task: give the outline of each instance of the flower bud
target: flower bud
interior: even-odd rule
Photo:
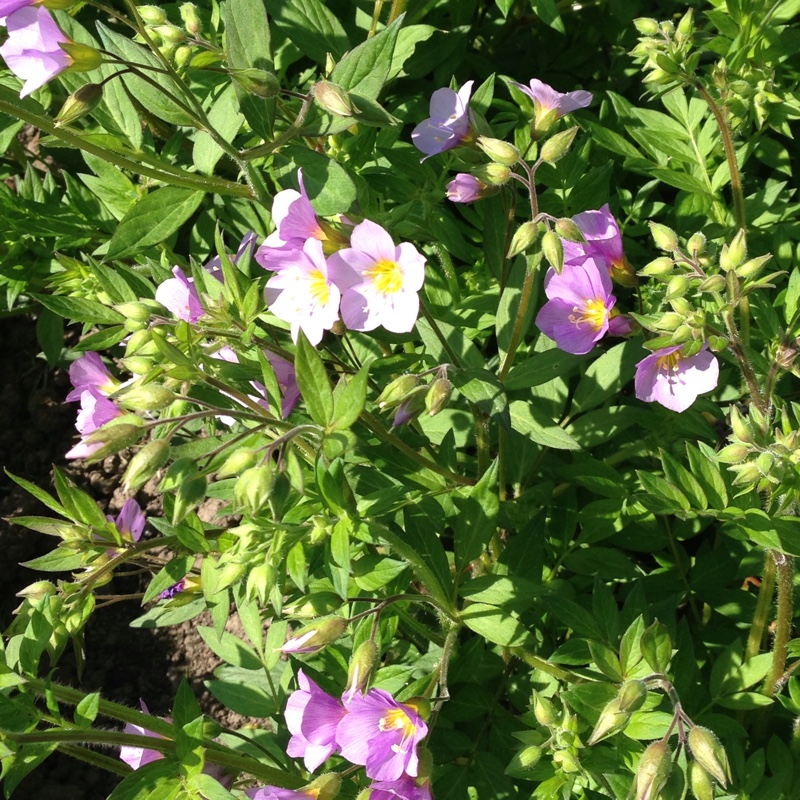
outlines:
[[[94,109],[102,99],[103,93],[103,88],[101,84],[93,83],[86,83],[69,96],[55,118],[55,126],[68,125],[80,118]]]
[[[175,51],[173,55],[173,60],[176,66],[181,69],[187,67],[193,58],[194,52],[194,48],[189,45],[180,45]]]
[[[429,390],[428,386],[420,386],[408,395],[406,399],[400,405],[397,409],[392,424],[392,428],[398,427],[411,421],[421,414],[425,407],[425,400]]]
[[[217,471],[217,479],[225,478],[240,474],[246,470],[254,466],[257,460],[257,454],[254,450],[246,449],[239,449],[228,457],[221,467]]]
[[[273,474],[270,466],[265,465],[251,467],[243,472],[234,486],[234,496],[235,504],[241,509],[255,516],[266,504],[273,488]]]
[[[246,91],[256,96],[267,99],[277,96],[280,92],[280,83],[274,73],[262,69],[254,68],[247,68],[245,69],[237,69],[229,71],[234,80]]]
[[[665,251],[673,251],[677,249],[679,245],[677,234],[670,228],[662,224],[650,221],[649,224],[652,236],[657,247]]]
[[[512,171],[506,166],[495,163],[478,165],[470,171],[479,181],[490,186],[501,186],[509,180]]]
[[[564,258],[563,245],[556,231],[546,231],[542,239],[542,251],[550,266],[554,269],[556,273],[561,274],[564,263]]]
[[[114,397],[122,407],[136,411],[152,411],[164,409],[172,403],[176,398],[174,393],[165,387],[158,384],[148,384],[141,386],[135,386],[120,393]]]
[[[520,156],[519,151],[515,146],[500,139],[486,136],[479,136],[476,143],[493,162],[509,167],[513,166],[518,163]]]
[[[197,37],[201,30],[202,26],[194,4],[187,2],[180,5],[180,14],[188,33],[193,37]]]
[[[171,23],[162,24],[152,27],[153,33],[157,35],[166,44],[176,45],[184,42],[186,38],[184,31]]]
[[[717,353],[722,352],[728,348],[729,344],[729,340],[725,336],[709,335],[707,340],[711,351]]]
[[[588,741],[588,745],[593,745],[623,730],[630,720],[630,713],[622,709],[619,696],[613,699],[604,707]]]
[[[656,19],[649,18],[635,18],[633,22],[638,32],[645,36],[655,36],[659,31],[659,25]]]
[[[553,753],[553,762],[563,773],[570,774],[574,774],[581,771],[581,767],[576,753],[569,750],[558,750]]]
[[[149,5],[138,6],[138,13],[147,26],[151,26],[164,24],[167,20],[166,12],[160,7]]]
[[[550,164],[554,164],[567,154],[578,131],[577,125],[558,133],[553,136],[542,145],[540,152],[540,159],[544,162]]]
[[[667,312],[659,319],[655,327],[660,331],[675,331],[678,327],[684,323],[684,318],[682,315],[672,312]]]
[[[430,416],[434,416],[440,412],[447,404],[452,394],[453,387],[451,382],[447,378],[439,377],[433,381],[425,398],[425,407]]]
[[[469,173],[458,173],[455,178],[448,183],[446,187],[446,195],[449,200],[453,202],[465,204],[475,202],[488,196],[496,192],[498,188],[488,186]]]
[[[60,43],[60,48],[70,57],[71,61],[70,69],[79,72],[90,71],[98,68],[102,63],[103,56],[98,50],[91,46],[70,41]]]
[[[667,782],[672,768],[672,755],[667,742],[659,741],[648,746],[640,759],[635,778],[635,800],[655,800]]]
[[[619,706],[621,711],[628,712],[633,712],[638,710],[644,703],[647,697],[647,686],[642,680],[628,680],[621,685],[618,694]]]
[[[676,313],[681,314],[688,318],[693,309],[690,303],[682,296],[669,298],[673,309]]]
[[[539,234],[539,225],[531,221],[527,221],[520,226],[515,233],[512,239],[507,256],[510,259],[525,251],[534,244]]]
[[[736,274],[743,279],[751,279],[757,277],[767,263],[771,260],[772,256],[768,254],[747,261],[736,268]]]
[[[515,758],[520,767],[524,770],[530,770],[535,766],[542,757],[543,751],[541,747],[536,745],[530,745],[519,752]]]
[[[662,256],[648,263],[638,274],[641,276],[661,278],[665,278],[673,273],[674,267],[674,263],[672,259],[666,256]]]
[[[393,379],[384,389],[378,397],[376,402],[379,408],[392,408],[398,405],[418,386],[419,380],[416,375],[406,374]]]
[[[379,656],[378,648],[374,641],[370,639],[363,642],[354,652],[349,666],[347,684],[344,695],[349,698],[357,692],[365,693],[372,679],[374,668]]]
[[[745,233],[741,228],[727,247],[723,247],[723,253],[720,257],[720,264],[725,271],[734,269],[744,262],[747,256],[747,251]],[[723,266],[723,257],[727,264]]]
[[[678,24],[677,28],[677,32],[682,34],[685,36],[690,36],[694,32],[693,13],[693,9],[689,8]]]
[[[706,238],[704,234],[699,231],[691,236],[687,242],[687,251],[692,255],[699,255],[704,252],[706,245]]]
[[[726,285],[725,278],[721,275],[712,275],[703,281],[698,287],[698,291],[715,293],[723,291]]]
[[[207,479],[203,476],[197,474],[181,482],[177,490],[174,503],[172,518],[172,524],[177,525],[195,508],[204,500],[207,488]]]
[[[322,619],[301,629],[285,642],[280,649],[285,653],[316,653],[335,641],[343,634],[347,627],[348,623],[344,617],[333,616],[326,619]]]
[[[165,465],[169,457],[170,448],[168,442],[164,439],[155,439],[147,444],[138,451],[129,462],[123,478],[123,487],[126,492],[135,492],[142,486],[160,469]]]
[[[701,767],[708,773],[724,788],[731,781],[730,769],[725,751],[715,734],[709,729],[699,726],[695,726],[688,733],[688,745],[694,757]]]
[[[32,603],[36,603],[46,596],[56,594],[57,588],[52,582],[45,580],[41,580],[31,584],[16,593],[16,597],[21,597],[27,599]]]
[[[85,440],[91,444],[101,443],[101,447],[90,454],[87,460],[92,461],[97,461],[134,445],[139,439],[142,433],[142,424],[140,419],[138,423],[131,421],[139,419],[132,415],[126,415],[112,420],[90,434]],[[118,420],[127,420],[122,423]]]
[[[677,275],[671,278],[667,286],[667,291],[664,298],[668,301],[671,301],[675,299],[684,297],[690,286],[690,281],[685,275]]]
[[[688,767],[688,771],[689,785],[696,800],[713,800],[714,796],[713,784],[709,775],[696,760],[690,760]]]
[[[339,792],[341,785],[341,776],[333,772],[328,772],[321,775],[306,786],[299,790],[302,793],[308,794],[310,798],[316,798],[316,800],[333,800]]]
[[[326,80],[321,80],[316,83],[313,88],[314,99],[322,109],[335,116],[344,117],[350,117],[353,113],[353,107],[347,92],[336,84]]]
[[[552,703],[538,692],[534,692],[532,700],[532,710],[537,721],[540,725],[548,727],[556,724],[559,718],[555,708]]]
[[[671,75],[675,75],[680,73],[681,69],[678,63],[674,59],[663,52],[656,51],[651,54],[651,60],[655,62],[660,69],[664,72]]]
[[[139,356],[131,356],[122,359],[122,363],[125,368],[126,369],[135,375],[140,376],[146,375],[154,368],[155,363],[152,359]]]
[[[559,218],[555,224],[555,229],[560,237],[574,243],[586,244],[585,236],[576,223],[571,218]]]
[[[754,439],[753,432],[748,422],[744,419],[736,406],[732,404],[730,412],[730,423],[734,434],[739,441],[748,444],[754,444]]]

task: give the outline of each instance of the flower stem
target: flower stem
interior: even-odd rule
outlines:
[[[514,357],[521,341],[523,328],[530,304],[534,282],[537,270],[529,266],[523,285],[517,315],[506,355],[499,373],[499,378],[501,382],[505,380],[513,363]]]
[[[773,658],[771,670],[764,684],[763,693],[769,696],[774,695],[779,690],[783,683],[786,662],[788,655],[788,643],[791,631],[793,603],[793,579],[794,575],[793,562],[791,557],[777,551],[772,551],[771,555],[775,563],[777,571],[777,612],[775,638],[773,645]]]
[[[311,106],[313,95],[310,91],[304,98],[303,103],[296,118],[286,130],[286,131],[271,142],[266,143],[242,152],[239,154],[243,161],[247,161],[264,156],[268,155],[295,137],[301,130]]]
[[[767,551],[761,585],[759,589],[756,608],[751,625],[745,652],[745,662],[749,660],[759,653],[763,641],[775,587],[776,567],[771,551]]]

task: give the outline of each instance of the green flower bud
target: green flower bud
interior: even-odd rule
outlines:
[[[217,470],[217,478],[225,478],[240,474],[246,470],[254,466],[257,460],[257,454],[254,450],[246,449],[239,449],[228,457],[221,467]]]
[[[301,629],[288,639],[280,649],[285,653],[298,653],[302,654],[318,652],[337,640],[347,628],[348,622],[344,617],[334,616],[326,619],[321,619]]]
[[[691,7],[684,15],[678,24],[677,31],[685,36],[691,36],[694,31],[693,14],[693,9]]]
[[[774,466],[775,458],[772,453],[766,452],[761,452],[757,458],[755,463],[762,476],[768,476]],[[703,759],[698,758],[703,764]],[[717,776],[712,772],[715,778]]]
[[[672,768],[672,755],[668,743],[659,740],[648,746],[641,757],[635,776],[635,800],[655,800],[666,784]]]
[[[137,491],[142,486],[160,469],[165,465],[169,457],[170,448],[168,442],[164,439],[155,439],[144,446],[133,456],[128,465],[123,478],[123,488],[129,493]]]
[[[159,7],[150,5],[138,6],[138,11],[141,18],[148,26],[159,25],[163,24],[167,22],[167,16],[165,11]]]
[[[377,646],[373,640],[365,640],[356,650],[351,659],[348,672],[347,687],[344,693],[347,696],[351,696],[357,692],[364,693],[367,689],[372,679],[374,667],[377,662],[379,654]]]
[[[408,423],[420,415],[425,408],[427,394],[429,390],[428,386],[420,386],[409,394],[406,398],[398,407],[395,413],[392,424],[392,428],[396,428]]]
[[[254,68],[240,69],[230,70],[230,73],[234,79],[243,89],[252,94],[265,99],[269,99],[277,96],[280,92],[280,82],[274,73],[262,69]]]
[[[553,753],[553,763],[560,768],[561,771],[568,774],[574,774],[580,772],[581,768],[577,754],[569,750],[558,750]]]
[[[101,447],[95,451],[86,459],[90,462],[97,461],[134,445],[139,439],[142,433],[142,422],[138,417],[131,415],[125,415],[110,421],[90,434],[86,439],[89,444],[101,443]]]
[[[736,274],[743,279],[751,279],[757,277],[772,257],[770,253],[747,261],[736,268]]]
[[[688,318],[693,309],[690,303],[683,297],[678,296],[670,298],[670,302],[675,312]]]
[[[513,166],[518,163],[520,157],[519,150],[513,145],[502,140],[496,138],[485,136],[479,136],[476,143],[493,162],[509,167]]]
[[[136,386],[118,393],[115,398],[122,407],[136,411],[152,411],[164,409],[172,403],[176,398],[173,392],[165,387],[157,384],[147,384],[142,386]]]
[[[334,116],[345,117],[350,117],[353,113],[353,107],[347,92],[336,84],[326,80],[321,80],[316,83],[313,88],[314,99],[323,109]]]
[[[42,580],[33,583],[16,593],[16,597],[21,597],[27,599],[32,603],[38,603],[43,597],[56,594],[58,588],[51,582],[46,580]]]
[[[681,355],[685,358],[689,358],[699,353],[704,348],[704,340],[701,338],[697,338],[686,342],[681,351]]]
[[[691,236],[687,242],[687,251],[692,255],[700,255],[705,251],[706,243],[706,238],[704,234],[699,231]]]
[[[647,686],[642,680],[628,680],[621,685],[617,696],[620,710],[624,712],[633,712],[638,710],[644,703],[647,697]]]
[[[745,463],[731,468],[737,472],[736,478],[732,481],[734,486],[744,486],[751,488],[759,482],[763,476],[757,466],[752,463]]]
[[[744,419],[736,406],[732,404],[730,414],[730,421],[733,432],[737,439],[743,443],[754,444],[754,437],[752,429],[748,422]]]
[[[539,225],[531,221],[527,221],[520,226],[515,233],[512,239],[507,256],[510,259],[525,251],[534,244],[538,237],[539,233]]]
[[[173,55],[173,61],[178,68],[184,68],[188,66],[192,59],[194,52],[194,48],[189,45],[180,45],[175,51]]]
[[[202,28],[201,22],[194,4],[187,2],[180,5],[180,15],[188,33],[194,37],[198,36]]]
[[[419,380],[417,375],[405,374],[391,381],[384,389],[378,397],[376,402],[379,408],[384,409],[389,409],[398,405],[418,386]]]
[[[185,32],[173,24],[168,23],[154,26],[151,30],[166,44],[177,45],[183,43],[186,38]]]
[[[430,416],[434,416],[440,412],[447,404],[452,394],[453,387],[451,383],[447,378],[439,377],[433,381],[425,397],[425,407]]]
[[[730,769],[725,751],[715,734],[709,729],[699,726],[695,726],[688,733],[688,745],[694,757],[701,767],[708,773],[725,789],[731,780]]]
[[[523,770],[530,770],[536,765],[541,758],[543,752],[542,748],[536,745],[530,745],[519,752],[516,757],[519,765]]]
[[[172,517],[172,524],[177,525],[195,508],[204,500],[207,488],[207,480],[204,476],[198,475],[194,475],[181,482],[176,493]]]
[[[55,118],[55,123],[57,127],[70,124],[94,109],[102,99],[103,93],[103,86],[95,83],[88,83],[78,89],[68,97]]]
[[[98,68],[102,63],[103,56],[98,50],[91,46],[70,41],[60,43],[60,48],[67,53],[71,60],[70,70],[79,72],[90,71]]]
[[[679,245],[677,234],[670,228],[662,224],[650,221],[649,224],[652,236],[657,247],[665,251],[673,251],[677,249]]]
[[[712,781],[709,775],[697,761],[691,760],[688,766],[689,785],[693,794],[697,800],[713,800],[714,796],[714,790]]]
[[[655,36],[659,31],[659,25],[656,19],[649,18],[635,18],[633,22],[638,32],[645,36]]]
[[[698,287],[698,291],[703,292],[717,293],[718,292],[724,291],[726,283],[724,277],[720,275],[713,275],[704,280]]]
[[[506,183],[509,179],[512,171],[506,166],[496,163],[489,164],[483,164],[472,168],[471,173],[481,182],[489,186],[500,186]]]
[[[684,323],[684,318],[682,315],[672,312],[666,312],[658,321],[655,327],[660,331],[675,331],[678,327]]]
[[[666,300],[670,301],[684,296],[690,287],[690,281],[685,275],[676,275],[669,280],[665,297]]]
[[[532,700],[532,710],[537,721],[540,725],[548,727],[554,725],[558,722],[559,716],[555,708],[552,703],[538,692],[534,692]]]
[[[274,477],[271,468],[265,464],[260,466],[254,466],[244,471],[238,479],[234,487],[234,499],[237,506],[248,514],[256,515],[268,502],[273,486]]]
[[[674,263],[672,259],[666,256],[662,256],[652,261],[637,273],[641,276],[661,278],[665,278],[674,272]]]
[[[299,791],[307,794],[312,798],[319,800],[333,800],[339,792],[341,785],[341,775],[331,772],[329,773],[324,773]]]
[[[593,745],[623,730],[629,722],[631,715],[622,708],[619,696],[611,700],[604,708],[593,731],[588,741],[588,745]]]
[[[586,239],[578,226],[572,219],[566,218],[559,218],[555,224],[555,229],[560,237],[574,243],[586,243]]]
[[[729,342],[727,338],[723,336],[709,335],[707,340],[711,350],[716,353],[722,352],[728,348]]]
[[[542,145],[540,153],[540,159],[544,162],[550,164],[554,164],[567,154],[578,131],[577,125],[566,130],[558,133],[553,136]]]
[[[115,310],[127,318],[142,323],[149,323],[152,317],[152,310],[150,306],[142,302],[127,302],[114,305]]]
[[[152,359],[139,356],[132,356],[122,359],[122,363],[125,368],[132,373],[139,376],[147,375],[154,367],[155,363]]]
[[[550,266],[554,269],[556,273],[561,274],[563,269],[564,259],[563,245],[559,236],[556,231],[546,231],[542,239],[542,251]]]

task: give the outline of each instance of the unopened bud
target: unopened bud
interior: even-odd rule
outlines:
[[[689,279],[683,275],[676,275],[670,279],[667,288],[665,299],[669,301],[683,297],[689,289],[690,283]]]
[[[520,226],[515,233],[512,239],[507,256],[510,259],[524,252],[535,243],[539,233],[539,228],[538,224],[531,221],[527,221]]]
[[[518,163],[520,156],[519,151],[515,146],[500,139],[486,136],[479,136],[476,143],[493,162],[509,167],[513,166]]]
[[[736,274],[743,279],[751,279],[757,277],[767,263],[771,260],[772,256],[768,254],[747,261],[736,268]]]
[[[656,51],[651,54],[651,58],[657,65],[664,72],[670,75],[675,75],[680,73],[681,69],[678,63],[664,52]]]
[[[662,256],[648,263],[638,274],[641,276],[661,278],[665,278],[673,272],[674,268],[674,263],[672,259],[666,256]]]
[[[667,312],[659,319],[656,326],[659,331],[675,331],[680,325],[684,324],[684,318],[682,315],[672,312]]]
[[[299,790],[299,793],[306,794],[311,798],[316,798],[316,800],[332,800],[338,795],[341,785],[341,776],[333,772],[324,773],[306,786]]]
[[[672,755],[668,743],[659,740],[647,747],[640,760],[635,777],[635,800],[655,800],[666,784],[672,768]]]
[[[180,45],[175,51],[173,55],[173,61],[178,68],[184,68],[188,66],[192,59],[194,54],[194,48],[189,45]]]
[[[68,55],[71,60],[69,69],[79,72],[90,71],[98,68],[102,64],[103,56],[98,50],[91,46],[70,41],[60,43],[60,48]]]
[[[417,375],[405,374],[391,381],[384,389],[378,397],[376,401],[379,408],[392,408],[398,405],[418,386],[419,380]]]
[[[57,593],[57,587],[51,582],[46,580],[42,580],[33,583],[16,593],[16,597],[21,597],[27,599],[32,603],[36,603],[46,596]]]
[[[204,500],[207,487],[207,479],[203,476],[197,474],[181,482],[176,493],[172,517],[172,524],[176,525],[182,521],[186,516]]]
[[[123,486],[126,492],[135,492],[149,480],[160,469],[165,465],[169,457],[170,448],[168,442],[164,439],[155,439],[144,446],[133,456],[128,465],[123,478]]]
[[[703,281],[698,287],[698,291],[703,292],[717,293],[723,291],[726,285],[725,278],[721,275],[713,275]]]
[[[647,697],[647,687],[643,680],[628,680],[621,685],[618,694],[619,706],[621,711],[630,712],[637,711],[644,703]]]
[[[537,722],[541,725],[548,727],[556,724],[559,718],[555,708],[552,703],[538,692],[534,692],[532,700],[532,709]]]
[[[615,697],[604,707],[588,741],[590,746],[595,744],[623,730],[630,720],[630,713],[621,708],[620,697]]]
[[[115,310],[128,319],[142,323],[148,323],[152,316],[152,308],[143,302],[132,301],[118,304],[114,306]]]
[[[180,10],[180,14],[188,33],[194,37],[197,37],[201,30],[201,22],[195,5],[187,2],[181,5]]]
[[[68,125],[80,118],[94,109],[102,99],[103,93],[103,88],[101,84],[93,83],[86,83],[69,96],[55,118],[55,126]]]
[[[285,643],[280,649],[285,653],[316,653],[337,640],[346,630],[348,623],[344,617],[334,616],[326,619],[322,619],[301,629],[289,639]]]
[[[711,778],[702,766],[696,760],[690,760],[688,767],[688,782],[692,792],[696,800],[713,800],[714,796],[714,790]]]
[[[553,753],[553,762],[563,773],[570,774],[574,774],[580,772],[581,768],[577,753],[570,750],[558,750]]]
[[[425,401],[428,391],[428,386],[420,386],[408,395],[406,399],[401,403],[396,412],[392,424],[392,428],[396,428],[408,423],[420,415],[425,408]]]
[[[429,390],[425,398],[425,407],[430,416],[434,416],[440,412],[447,404],[452,394],[453,387],[451,383],[447,378],[439,377],[432,382]]]
[[[549,139],[542,145],[540,153],[540,159],[546,163],[551,164],[555,163],[567,154],[578,131],[577,125],[558,133]]]
[[[536,745],[530,745],[519,752],[516,757],[516,761],[523,770],[530,770],[535,766],[542,757],[543,751],[541,747]]]
[[[240,449],[229,456],[217,472],[217,478],[225,478],[240,474],[249,468],[254,466],[257,460],[257,454],[254,450],[246,449]]]
[[[234,487],[234,501],[239,508],[253,515],[257,514],[267,503],[273,487],[273,474],[270,466],[264,465],[252,467],[244,471],[238,479]]]
[[[550,265],[556,273],[561,274],[564,263],[564,256],[563,245],[559,236],[554,230],[546,231],[542,239],[542,252]]]
[[[373,671],[379,655],[377,646],[373,640],[366,640],[357,648],[352,657],[349,667],[347,685],[344,695],[350,699],[356,692],[365,693],[372,679]]]
[[[709,729],[699,726],[695,726],[688,732],[688,745],[694,757],[703,769],[709,773],[724,789],[731,780],[730,769],[725,751],[715,734]]]
[[[706,243],[706,238],[704,234],[699,231],[691,236],[687,242],[687,251],[692,255],[700,255],[705,251]]]
[[[157,384],[147,384],[147,385],[130,388],[114,396],[122,407],[136,411],[152,411],[164,409],[172,403],[176,398],[174,393],[165,387]]]
[[[326,80],[321,80],[316,83],[313,88],[314,99],[323,109],[334,116],[349,117],[353,115],[353,107],[347,92],[336,84]]]
[[[693,13],[693,9],[689,8],[678,24],[677,31],[685,36],[689,36],[694,32]]]
[[[635,18],[633,22],[638,32],[645,36],[653,36],[659,33],[659,25],[657,20],[650,18]]]
[[[97,461],[134,445],[139,439],[142,433],[142,426],[141,419],[138,423],[132,422],[139,419],[132,415],[127,415],[112,420],[96,430],[86,437],[86,441],[91,444],[101,443],[101,447],[90,454],[88,461]],[[122,419],[131,420],[130,422],[118,422]]]
[[[652,236],[657,247],[665,251],[673,251],[677,249],[679,245],[677,234],[670,228],[662,224],[650,221],[649,224]]]
[[[165,24],[167,20],[166,12],[160,7],[149,5],[138,6],[138,12],[143,21],[149,26]]]
[[[153,27],[153,33],[157,35],[166,44],[178,45],[184,42],[186,38],[185,32],[173,24],[168,23],[154,26]]]
[[[732,405],[730,411],[730,423],[734,434],[739,441],[748,444],[754,444],[754,439],[753,432],[748,422],[744,419],[736,406]]]
[[[280,91],[280,83],[274,73],[262,69],[254,68],[240,69],[230,70],[230,73],[236,82],[246,91],[256,96],[267,99],[277,96]]]
[[[509,179],[512,171],[506,166],[496,163],[489,163],[476,166],[470,172],[481,182],[490,186],[500,186],[506,183]]]
[[[555,230],[561,238],[574,243],[578,243],[582,244],[586,243],[585,236],[576,223],[571,218],[559,218],[555,224]]]
[[[676,313],[680,314],[688,318],[691,313],[692,313],[693,309],[692,305],[682,296],[675,296],[670,298],[669,298],[673,309]]]

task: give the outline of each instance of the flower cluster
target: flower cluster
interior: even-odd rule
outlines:
[[[276,273],[266,283],[265,298],[270,312],[289,324],[295,342],[301,329],[312,344],[319,344],[326,330],[331,330],[340,317],[350,330],[370,331],[380,326],[397,333],[411,332],[419,312],[418,293],[424,281],[425,259],[412,244],[403,243],[396,247],[388,231],[367,219],[353,227],[349,239],[315,214],[298,171],[300,191],[284,190],[276,195],[272,211],[276,231],[268,237],[256,253],[256,259],[264,268]]]

